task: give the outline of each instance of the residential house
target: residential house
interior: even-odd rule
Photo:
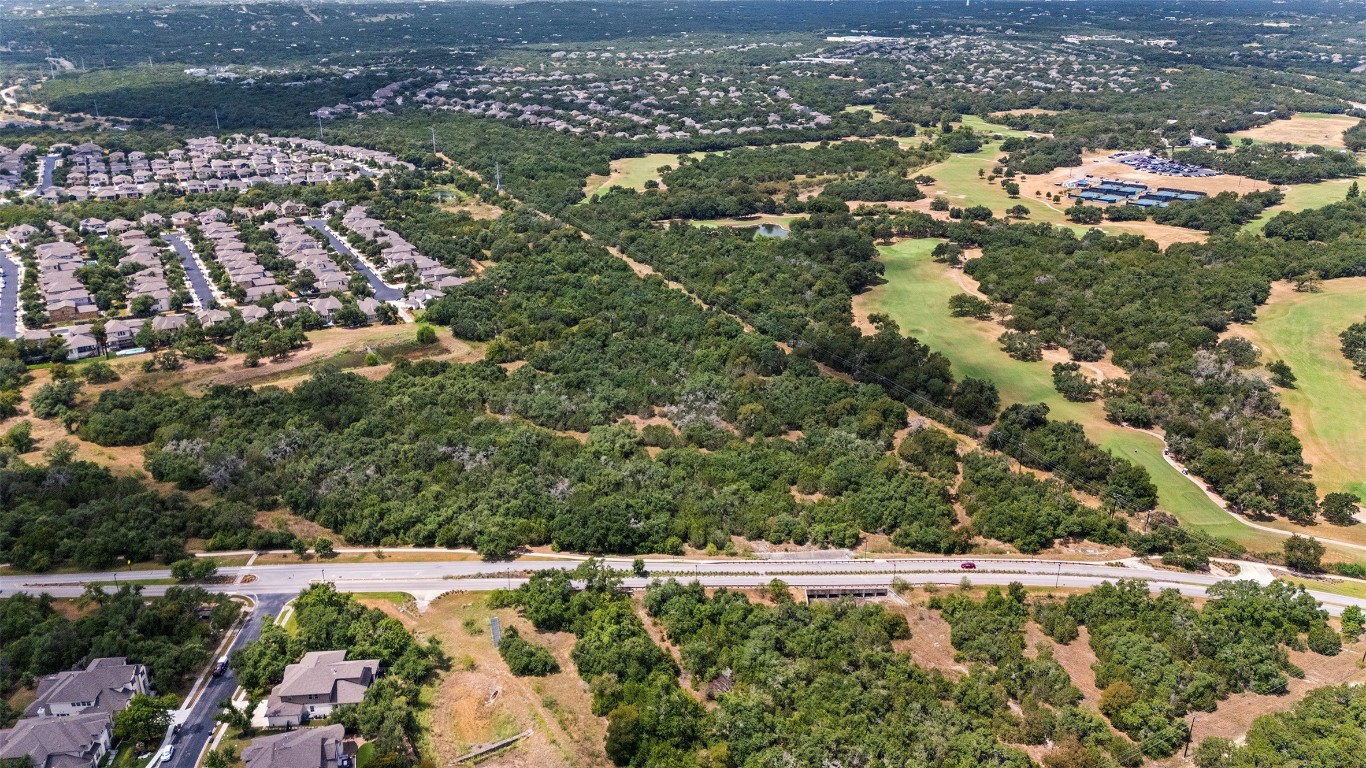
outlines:
[[[267,318],[269,314],[267,310],[261,307],[253,305],[247,305],[245,306],[240,306],[238,310],[244,322],[249,323],[258,322]]]
[[[29,759],[32,768],[94,768],[99,765],[109,750],[112,739],[112,718],[106,711],[65,717],[27,718],[19,720],[13,728],[0,730],[0,761]]]
[[[177,314],[173,315],[158,315],[152,319],[152,328],[158,332],[174,332],[179,330],[185,326],[190,316],[187,314]]]
[[[135,346],[134,338],[141,329],[145,321],[136,319],[115,318],[106,322],[105,329],[106,346],[110,349],[118,350]]]
[[[323,727],[300,729],[280,734],[257,738],[243,751],[241,757],[247,768],[350,768],[354,757],[348,754],[344,740],[344,729],[342,725],[335,724]]]
[[[346,661],[346,650],[310,652],[304,655],[300,662],[286,667],[282,681],[273,688],[267,702],[266,719],[271,727],[283,727],[297,725],[313,717],[323,718],[329,716],[336,706],[360,703],[378,671],[379,661],[375,659]]]
[[[27,224],[20,224],[9,229],[7,233],[8,242],[12,245],[24,245],[35,235],[40,231],[36,228]]]
[[[146,667],[140,664],[129,664],[123,656],[92,659],[86,669],[66,671],[40,678],[37,683],[35,700],[25,709],[25,718],[62,717],[92,713],[111,715],[124,709],[135,694],[148,693],[151,689]]]

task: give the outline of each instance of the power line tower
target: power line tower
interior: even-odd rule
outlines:
[[[500,163],[496,161],[495,168],[495,188],[497,192],[501,192],[503,188],[501,181],[501,170]]]

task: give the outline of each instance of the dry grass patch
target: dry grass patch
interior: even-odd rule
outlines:
[[[411,624],[419,636],[437,636],[453,662],[451,670],[443,674],[435,688],[431,707],[427,712],[431,746],[438,764],[447,764],[474,746],[503,739],[529,729],[533,734],[505,751],[479,763],[483,766],[609,766],[604,750],[605,722],[591,714],[591,699],[570,657],[574,639],[569,633],[538,633],[512,609],[489,610],[486,594],[453,593],[438,600]],[[529,639],[553,652],[562,671],[544,678],[519,678],[512,675],[493,644],[488,630],[490,616],[498,616],[504,627],[515,626]],[[396,610],[390,601],[376,601],[381,610]]]
[[[1276,120],[1261,126],[1231,134],[1234,139],[1246,138],[1266,142],[1284,142],[1305,146],[1319,145],[1327,148],[1346,149],[1343,134],[1361,121],[1357,118],[1348,116],[1317,113],[1298,113],[1288,119]]]

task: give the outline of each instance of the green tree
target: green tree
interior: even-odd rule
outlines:
[[[1321,560],[1325,550],[1324,546],[1312,538],[1300,536],[1296,534],[1285,540],[1283,547],[1283,552],[1286,566],[1293,570],[1308,573],[1315,573],[1322,570]]]
[[[218,568],[215,560],[208,557],[193,557],[180,560],[172,563],[170,569],[172,577],[182,583],[207,581],[216,576]]]
[[[1343,492],[1334,492],[1326,495],[1320,505],[1320,512],[1324,519],[1336,525],[1352,525],[1356,523],[1355,515],[1359,512],[1359,506],[1361,499],[1353,493]]]
[[[145,744],[160,743],[171,723],[170,711],[177,706],[177,698],[173,693],[155,697],[144,694],[136,694],[130,699],[128,707],[114,716],[114,740],[119,741],[127,741]]]
[[[436,344],[438,340],[435,330],[431,325],[422,324],[418,326],[416,339],[418,344],[425,345],[429,345]]]
[[[314,543],[314,549],[319,558],[332,558],[335,554],[333,543],[329,538],[321,537]]]
[[[32,436],[32,424],[27,420],[23,420],[4,433],[3,444],[20,454],[27,453],[34,449],[36,442]]]
[[[1270,372],[1272,381],[1277,386],[1288,389],[1294,389],[1297,379],[1290,367],[1284,360],[1278,359],[1268,365],[1268,371]]]
[[[1359,606],[1353,605],[1344,609],[1341,619],[1342,636],[1350,642],[1354,642],[1363,633],[1363,626],[1366,622],[1366,617]]]

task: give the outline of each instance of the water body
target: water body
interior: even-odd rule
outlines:
[[[786,227],[775,223],[764,223],[755,228],[755,238],[763,237],[778,238],[780,239],[788,237],[789,231]]]

